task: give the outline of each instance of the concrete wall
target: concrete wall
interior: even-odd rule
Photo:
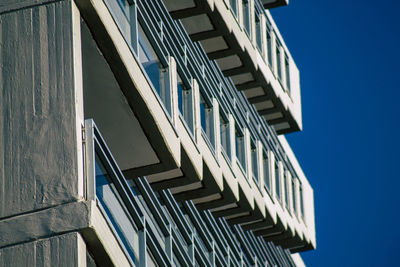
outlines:
[[[60,266],[69,267],[67,266],[82,267],[87,266],[86,261],[86,246],[79,233],[75,232],[44,239],[38,240],[0,249],[0,267],[14,267],[27,266],[31,267],[42,266]],[[88,266],[94,266],[92,261],[89,257]]]
[[[6,217],[73,201],[80,198],[82,193],[79,189],[76,124],[73,37],[73,6],[71,1],[62,1],[45,5],[24,7],[19,2],[17,10],[0,14],[0,180],[0,219]],[[0,4],[0,12],[4,11],[6,5]],[[30,4],[37,1],[23,1]],[[16,7],[16,3],[8,5]]]

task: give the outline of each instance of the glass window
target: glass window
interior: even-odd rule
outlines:
[[[279,166],[277,161],[275,161],[275,190],[276,196],[279,201],[281,201],[281,184],[280,179]]]
[[[194,124],[194,120],[193,115],[194,117],[193,108],[193,102],[192,89],[184,83],[179,74],[177,76],[178,98],[178,105],[180,113],[184,119],[185,122],[189,128],[191,132],[192,134],[193,132]]]
[[[95,159],[95,174],[96,196],[102,208],[119,238],[120,241],[127,252],[131,260],[135,263],[138,258],[139,252],[139,242],[137,232],[129,215],[113,183],[110,178],[110,175],[105,166],[100,159],[96,152]]]
[[[288,171],[284,170],[284,180],[285,196],[285,207],[289,210],[290,205],[289,198],[290,198],[289,191],[289,182],[287,172]]]
[[[291,181],[292,193],[292,211],[295,215],[297,213],[297,209],[296,194],[295,180],[293,177]]]
[[[246,32],[249,37],[250,39],[251,37],[251,27],[250,10],[250,5],[248,0],[242,0],[243,16],[243,25]]]
[[[303,189],[301,184],[300,183],[299,189],[300,205],[300,217],[304,219],[304,210]]]
[[[273,56],[272,49],[272,36],[271,27],[268,23],[267,25],[267,47],[268,63],[271,69],[273,69],[273,61],[272,54]]]
[[[290,75],[289,60],[287,55],[285,55],[285,66],[286,82],[286,86],[289,93],[290,91]]]
[[[163,103],[169,114],[171,114],[172,105],[171,104],[171,96],[169,82],[169,74],[168,67],[164,67],[140,24],[138,24],[138,39],[139,49],[138,51],[139,59],[151,82],[155,90],[161,99]]]
[[[213,109],[212,105],[206,102],[203,95],[201,95],[200,100],[200,109],[201,123],[202,129],[208,138],[210,140],[208,140],[211,144],[212,148],[215,149],[215,143],[214,124],[213,113]]]
[[[256,30],[256,42],[258,50],[262,53],[262,40],[261,29],[261,25],[260,14],[257,13],[256,16],[255,20]]]
[[[258,155],[257,150],[256,143],[252,141],[251,144],[251,152],[252,170],[252,175],[254,180],[257,185],[259,185],[259,175],[258,166],[259,168],[258,161]]]
[[[264,174],[264,184],[268,191],[270,192],[271,190],[271,181],[269,167],[269,160],[267,152],[264,152],[263,155],[263,164]]]
[[[227,155],[229,160],[231,159],[231,153],[230,134],[229,122],[221,113],[220,115],[220,131],[221,145],[222,149],[226,155]]]
[[[279,80],[282,80],[282,70],[281,53],[281,47],[278,41],[276,44],[276,52],[277,68],[277,72]]]
[[[235,130],[235,134],[236,150],[236,157],[238,160],[240,166],[244,170],[245,174],[247,170],[246,168],[246,164],[245,145],[245,139],[243,134],[239,128],[238,125]]]
[[[230,0],[230,2],[231,10],[232,10],[235,17],[237,18],[238,16],[237,1],[238,0]]]

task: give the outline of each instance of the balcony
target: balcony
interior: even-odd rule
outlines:
[[[95,203],[91,208],[91,230],[86,229],[83,234],[95,258],[108,265],[143,266],[151,265],[164,266],[252,266],[256,264],[271,265],[294,266],[295,257],[291,256],[289,251],[273,245],[260,238],[256,237],[251,231],[244,231],[240,226],[230,227],[224,218],[215,219],[209,211],[203,211],[199,212],[191,201],[184,201],[180,206],[176,201],[169,190],[161,190],[157,193],[154,192],[145,178],[139,177],[134,180],[127,180],[124,176],[100,132],[93,120],[85,120],[85,199]],[[100,240],[107,238],[105,243]]]
[[[264,7],[271,7],[288,3],[284,1],[235,0],[227,1],[220,0],[210,1],[196,0],[188,1],[163,0],[172,18],[180,21],[189,35],[192,41],[199,42],[210,60],[215,60],[225,76],[231,78],[237,89],[245,94],[250,103],[254,104],[258,112],[269,124],[273,126],[278,134],[282,134],[302,130],[301,105],[299,72],[269,12],[264,10]]]
[[[190,201],[200,210],[207,210],[216,218],[223,218],[230,225],[241,225],[244,229],[252,231],[267,241],[273,241],[292,251],[301,251],[315,247],[313,192],[283,136],[277,136],[275,131],[259,116],[259,112],[225,75],[216,61],[210,61],[200,44],[192,41],[181,23],[172,20],[161,1],[138,1],[133,4],[126,2],[121,6],[113,0],[92,2],[88,0],[77,3],[83,18],[80,29],[82,51],[83,107],[85,118],[93,118],[101,130],[104,138],[125,178],[132,182],[145,175],[153,190],[159,191],[169,189],[174,198],[180,202]]]

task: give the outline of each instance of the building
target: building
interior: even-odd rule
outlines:
[[[316,248],[313,192],[283,134],[302,129],[299,72],[267,8],[288,4],[286,0],[56,0],[12,0],[0,4],[0,77],[1,85],[0,112],[1,131],[0,138],[0,266],[299,266],[303,264],[298,252]]]

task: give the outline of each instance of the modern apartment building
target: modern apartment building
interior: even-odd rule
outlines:
[[[316,248],[313,191],[283,134],[302,130],[299,72],[268,10],[288,3],[284,0],[9,0],[0,4],[0,174],[0,266],[304,266],[299,252]]]

